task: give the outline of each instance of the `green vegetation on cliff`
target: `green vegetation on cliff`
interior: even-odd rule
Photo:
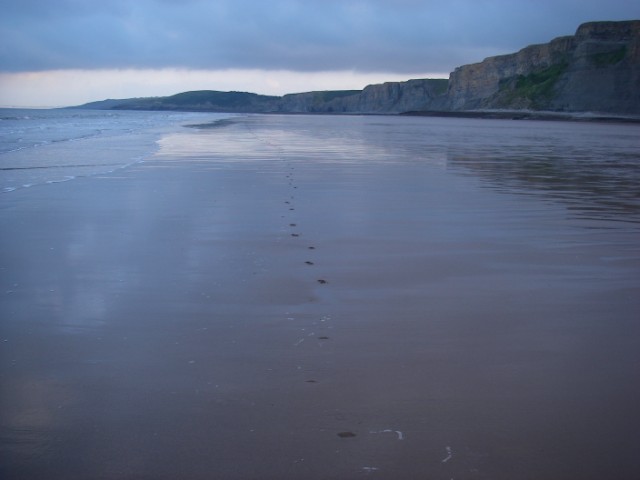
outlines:
[[[449,79],[427,79],[427,82],[433,89],[434,94],[438,95],[442,95],[446,94],[448,87],[449,83]]]
[[[328,102],[336,98],[340,98],[355,95],[361,93],[361,90],[340,90],[338,91],[322,91],[314,92],[314,100],[321,102]]]
[[[558,80],[568,67],[568,63],[562,62],[531,73],[527,75],[519,75],[502,81],[498,95],[500,102],[506,105],[518,105],[522,107],[537,109],[545,106],[554,95],[554,88]]]
[[[619,63],[626,55],[627,51],[627,46],[623,46],[613,51],[593,54],[590,56],[590,60],[598,67],[605,67]]]
[[[560,77],[565,71],[568,65],[565,61],[559,64],[553,65],[540,71],[531,73],[525,76],[519,76],[516,81],[515,88],[515,95],[530,99],[535,102],[539,100],[550,98],[553,92],[553,88]]]

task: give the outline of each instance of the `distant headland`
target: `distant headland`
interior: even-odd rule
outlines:
[[[272,96],[243,92],[198,91],[163,97],[110,100],[89,103],[75,108],[142,110],[163,110],[256,113],[406,114],[448,116],[484,116],[503,118],[556,118],[589,119],[600,118],[637,119],[640,114],[640,20],[610,22],[591,22],[580,25],[574,35],[556,38],[545,44],[532,45],[512,54],[490,57],[479,63],[457,67],[447,79],[419,79],[366,86],[363,90],[321,91]]]

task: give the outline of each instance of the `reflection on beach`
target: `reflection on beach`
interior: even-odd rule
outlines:
[[[414,161],[444,165],[445,153],[442,148],[431,149],[424,142],[424,132],[420,123],[413,119],[396,117],[392,118],[304,116],[274,116],[253,116],[234,119],[221,128],[196,128],[167,135],[160,140],[156,159],[164,160],[176,158],[202,159],[211,164],[222,163],[239,163],[249,160],[288,160],[297,159],[313,164],[333,163],[343,166],[356,166],[364,168],[372,164],[393,164]]]
[[[190,158],[192,162],[199,158],[210,167],[256,160],[297,160],[312,164],[333,163],[337,169],[347,168],[365,173],[373,165],[416,165],[436,167],[455,173],[479,178],[484,185],[499,191],[520,194],[538,194],[549,200],[562,202],[572,214],[587,219],[604,219],[640,223],[640,137],[637,125],[468,119],[445,119],[372,116],[368,117],[296,116],[241,116],[218,128],[197,128],[168,135],[159,142],[160,149],[155,159]]]
[[[487,142],[479,147],[471,145],[452,145],[448,152],[448,161],[453,170],[479,177],[485,184],[497,190],[517,194],[535,194],[554,201],[561,201],[573,214],[584,218],[613,220],[640,223],[640,144],[636,127],[622,128],[617,135],[607,135],[606,130],[612,126],[604,125],[605,132],[591,131],[592,136],[586,136],[593,125],[563,125],[564,134],[557,134],[548,129],[544,137],[532,136],[528,139],[519,139],[519,143]],[[576,138],[576,133],[582,133],[582,138]],[[572,127],[576,128],[574,132],[568,132]]]

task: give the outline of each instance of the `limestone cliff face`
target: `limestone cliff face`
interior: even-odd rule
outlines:
[[[432,108],[433,102],[444,94],[447,84],[446,80],[428,79],[421,79],[402,82],[390,82],[378,85],[370,85],[363,90],[358,99],[356,108],[359,113],[399,113],[414,110],[422,110]]]
[[[549,102],[550,109],[569,111],[595,111],[621,113],[640,113],[640,21],[633,22],[603,22],[586,24],[580,27],[576,34],[576,47],[565,73],[557,82],[556,95]]]
[[[547,44],[530,46],[525,48],[517,53],[487,58],[483,62],[459,67],[451,73],[447,95],[449,108],[453,110],[466,110],[486,107],[491,97],[499,91],[501,84],[505,80],[521,75],[526,75],[534,71],[544,69],[554,64],[561,63],[572,49],[574,41],[572,37],[561,37]]]
[[[452,110],[466,110],[500,108],[568,111],[592,111],[616,113],[640,113],[640,21],[621,22],[594,22],[581,25],[574,36],[560,37],[547,44],[529,46],[513,54],[488,58],[480,63],[458,67],[450,76],[445,108]]]
[[[621,114],[640,114],[640,20],[620,22],[594,22],[581,25],[573,36],[559,37],[545,44],[528,46],[516,53],[488,58],[479,63],[458,67],[450,76],[449,81],[428,79],[393,82],[367,86],[363,91],[318,92],[284,95],[278,105],[277,111],[308,113],[399,113],[411,111],[459,111],[485,109],[534,110],[546,110],[570,112],[597,112]]]
[[[399,113],[414,110],[425,110],[430,108],[436,99],[443,98],[447,85],[447,80],[441,79],[422,79],[403,82],[389,82],[382,84],[370,85],[361,91],[327,92],[314,92],[285,95],[282,99],[279,111],[305,113]]]
[[[281,112],[294,113],[325,113],[351,111],[343,109],[345,105],[355,104],[357,98],[361,92],[360,90],[350,91],[318,91],[284,95],[280,101],[277,110]]]

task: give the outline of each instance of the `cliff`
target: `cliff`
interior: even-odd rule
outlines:
[[[86,104],[83,108],[141,110],[173,110],[254,113],[400,113],[412,110],[428,109],[436,98],[443,98],[448,83],[447,79],[421,79],[402,82],[392,82],[376,85],[370,85],[362,90],[323,91],[289,94],[282,97],[259,95],[253,93],[239,92],[197,91],[182,93],[167,97],[143,98],[124,100],[108,100]]]
[[[323,92],[315,92],[285,95],[280,104],[280,111],[301,113],[305,112],[324,113],[400,113],[412,110],[422,110],[427,109],[432,105],[436,98],[442,97],[446,91],[448,82],[446,79],[419,79],[402,82],[389,82],[382,84],[368,86],[361,91]]]
[[[84,108],[99,108],[272,113],[326,113],[391,114],[408,112],[455,113],[483,110],[503,110],[573,112],[596,112],[614,115],[640,115],[640,20],[619,22],[594,22],[581,25],[573,36],[559,37],[545,44],[528,46],[516,53],[488,58],[481,62],[456,68],[448,79],[420,79],[367,86],[362,90],[327,91],[290,94],[282,97],[259,95],[251,93],[206,91],[188,92],[168,97],[115,100],[87,104]]]
[[[546,44],[529,46],[513,54],[487,58],[482,62],[457,68],[450,76],[445,109],[456,111],[480,109],[522,109],[579,112],[589,111],[628,114],[640,114],[640,21],[620,22],[594,22],[581,25],[574,36],[560,37]]]

